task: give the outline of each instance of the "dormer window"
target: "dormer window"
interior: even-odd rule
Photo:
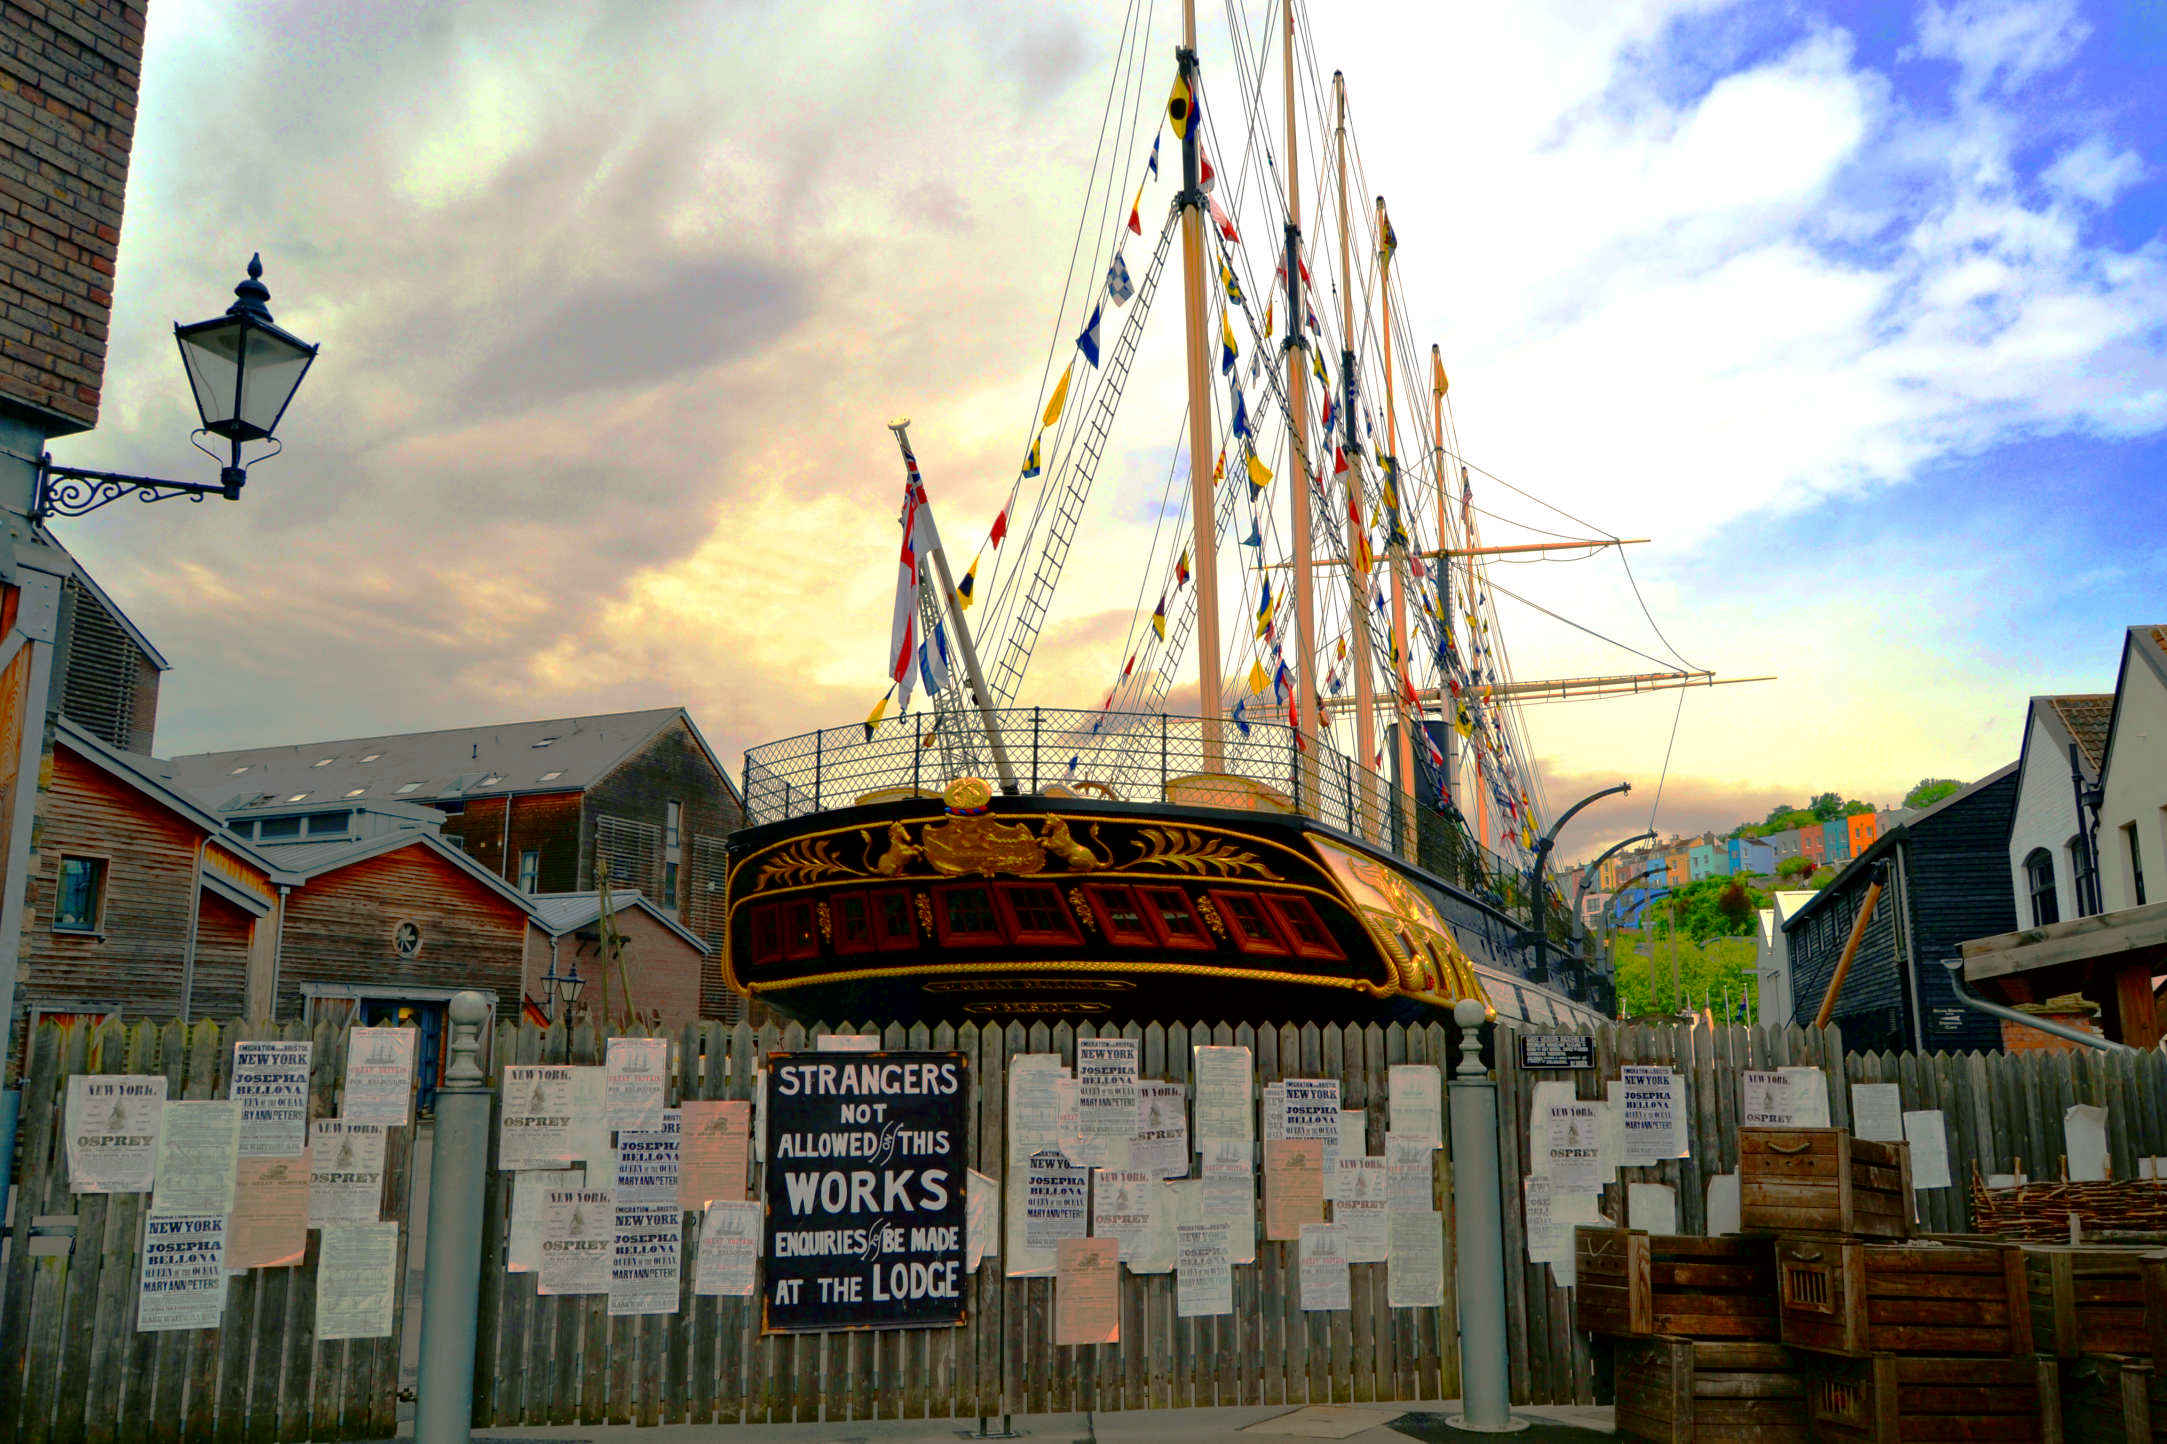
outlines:
[[[396,795],[407,795],[416,792],[422,784],[418,782],[407,782],[395,789]]]
[[[365,786],[351,789],[344,794],[346,798],[354,798],[362,796],[366,793],[367,789]]]

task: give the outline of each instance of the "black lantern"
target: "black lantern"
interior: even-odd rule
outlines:
[[[569,975],[560,975],[556,970],[556,960],[553,954],[547,971],[542,979],[545,989],[545,1013],[551,1021],[569,1017],[570,1010],[579,997],[586,980],[580,976],[575,958],[571,963]]]

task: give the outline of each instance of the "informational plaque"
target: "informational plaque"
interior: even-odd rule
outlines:
[[[1914,1190],[1949,1187],[1953,1183],[1943,1113],[1939,1110],[1913,1110],[1902,1113],[1902,1129],[1909,1151],[1911,1166],[1911,1183]]]
[[[1195,1116],[1193,1131],[1199,1152],[1207,1140],[1250,1142],[1255,1137],[1251,1050],[1244,1046],[1199,1045],[1194,1048]]]
[[[1586,1070],[1595,1067],[1595,1041],[1592,1035],[1578,1034],[1522,1034],[1517,1038],[1521,1068],[1531,1070]]]
[[[322,1231],[317,1279],[316,1341],[391,1337],[394,1295],[397,1284],[398,1222],[340,1225]]]
[[[557,1170],[528,1169],[513,1175],[513,1189],[507,1248],[506,1272],[532,1272],[539,1270],[546,1201],[552,1191],[576,1190],[585,1187],[585,1170],[578,1168]]]
[[[298,1157],[242,1157],[238,1162],[234,1202],[229,1222],[226,1263],[229,1272],[240,1273],[252,1268],[299,1266],[306,1252],[311,1172],[306,1155]]]
[[[158,1143],[168,1084],[162,1075],[79,1075],[70,1075],[64,1121],[69,1185],[73,1193],[150,1192],[155,1182]]]
[[[1634,1166],[1690,1156],[1683,1079],[1678,1071],[1658,1066],[1624,1065],[1619,1083],[1620,1125],[1623,1165]]]
[[[1305,1311],[1347,1310],[1352,1306],[1349,1263],[1339,1227],[1333,1224],[1311,1223],[1303,1226],[1300,1232],[1298,1251],[1300,1308]]]
[[[545,1201],[537,1286],[538,1294],[586,1295],[610,1293],[615,1231],[615,1207],[610,1189],[552,1189]]]
[[[1024,1204],[1025,1248],[1033,1252],[1055,1250],[1063,1239],[1085,1236],[1091,1171],[1074,1164],[1057,1150],[1047,1149],[1031,1156],[1026,1162],[1026,1180]]]
[[[408,1027],[357,1027],[349,1031],[344,1090],[340,1115],[346,1122],[400,1127],[410,1122],[416,1030]]]
[[[573,1135],[573,1067],[565,1065],[509,1065],[504,1068],[500,1122],[498,1167],[505,1170],[563,1169],[578,1161]]]
[[[1341,1156],[1339,1170],[1343,1176],[1339,1198],[1332,1203],[1333,1221],[1340,1226],[1349,1263],[1384,1262],[1388,1256],[1388,1234],[1387,1159],[1376,1156],[1356,1158]]]
[[[1180,1178],[1188,1175],[1190,1163],[1186,1100],[1183,1086],[1178,1083],[1145,1081],[1139,1084],[1136,1128],[1130,1147],[1130,1167],[1158,1178]]]
[[[661,1127],[668,1062],[668,1040],[664,1038],[610,1037],[606,1045],[605,1121],[611,1130],[656,1130]]]
[[[681,1206],[688,1212],[699,1212],[715,1201],[738,1202],[747,1198],[748,1157],[752,1106],[750,1100],[685,1101],[679,1108],[679,1181]]]
[[[169,1100],[165,1103],[158,1152],[158,1171],[151,1212],[173,1214],[226,1214],[232,1209],[238,1152],[240,1105],[230,1100]]]
[[[1128,1140],[1136,1131],[1139,1091],[1139,1041],[1134,1039],[1101,1038],[1076,1041],[1076,1079],[1079,1090],[1080,1131],[1088,1137]]]
[[[342,1119],[316,1120],[311,1123],[309,1226],[318,1228],[331,1224],[378,1222],[385,1167],[385,1136],[382,1126],[356,1125]]]
[[[770,1332],[953,1325],[963,1321],[967,1210],[966,1145],[969,1093],[967,1057],[951,1050],[846,1054],[775,1054],[769,1060],[763,1329]]]
[[[298,1158],[308,1146],[309,1079],[313,1045],[307,1041],[240,1041],[235,1044],[233,1071],[228,1091],[229,1098],[240,1105],[239,1156]]]
[[[1441,1100],[1441,1078],[1434,1064],[1399,1064],[1388,1068],[1388,1104],[1387,1132],[1426,1140],[1431,1149],[1442,1147]]]
[[[1228,1227],[1225,1223],[1185,1224],[1177,1226],[1177,1316],[1186,1318],[1224,1315],[1232,1312],[1232,1274],[1228,1243]]]
[[[679,1203],[680,1189],[679,1169],[681,1121],[676,1110],[663,1110],[658,1128],[650,1130],[623,1130],[618,1135],[614,1182],[616,1202],[624,1206],[676,1207]]]
[[[137,1331],[154,1332],[220,1327],[226,1297],[227,1275],[224,1262],[227,1217],[221,1213],[197,1215],[153,1215],[146,1218],[138,1295]]]
[[[762,1209],[758,1201],[719,1201],[708,1204],[704,1212],[693,1292],[697,1295],[729,1297],[749,1297],[755,1292]]]
[[[1058,1244],[1055,1293],[1054,1344],[1063,1346],[1109,1344],[1119,1342],[1119,1265],[1115,1240],[1095,1238],[1068,1238]]]
[[[1264,1142],[1265,1238],[1281,1242],[1298,1241],[1304,1225],[1323,1221],[1322,1140],[1314,1138],[1293,1138]],[[1426,1151],[1422,1157],[1426,1168],[1430,1159]]]
[[[1443,1225],[1441,1212],[1433,1211],[1394,1213],[1389,1218],[1389,1260],[1387,1266],[1387,1306],[1393,1308],[1443,1306]]]
[[[615,1210],[608,1311],[612,1317],[675,1313],[678,1309],[681,1268],[682,1215],[673,1195],[664,1205],[619,1205]]]
[[[1853,1136],[1859,1139],[1880,1142],[1903,1142],[1902,1092],[1900,1084],[1853,1084],[1851,1088]]]

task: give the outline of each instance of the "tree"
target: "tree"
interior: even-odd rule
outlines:
[[[1876,810],[1869,804],[1858,800],[1850,800],[1845,802],[1841,815],[1845,817],[1872,813]]]
[[[1963,784],[1954,779],[1924,779],[1905,796],[1902,806],[1907,809],[1922,809],[1933,805],[1960,790]]]
[[[1721,914],[1742,932],[1750,927],[1755,909],[1750,892],[1743,881],[1734,877],[1728,880],[1728,885],[1718,894],[1716,905]]]
[[[1783,859],[1777,864],[1777,876],[1781,879],[1795,879],[1812,871],[1814,866],[1810,860],[1801,855],[1794,855]]]
[[[1814,820],[1825,822],[1840,816],[1843,800],[1836,792],[1825,792],[1814,797],[1807,807]]]

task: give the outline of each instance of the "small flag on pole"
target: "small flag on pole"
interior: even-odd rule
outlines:
[[[1252,450],[1248,456],[1247,465],[1248,478],[1252,489],[1252,500],[1273,478],[1273,473]]]
[[[1231,717],[1241,735],[1245,738],[1250,735],[1250,726],[1246,719],[1246,698],[1238,700],[1232,710]]]
[[[863,723],[865,737],[868,742],[872,740],[876,728],[885,715],[888,705],[894,694],[892,685],[890,690],[878,701]]]
[[[1159,148],[1162,135],[1155,134],[1147,163],[1147,176],[1156,177],[1159,171]]]
[[[1151,618],[1151,623],[1158,638],[1162,641],[1166,640],[1167,630],[1167,620],[1165,599],[1162,594]]]
[[[1066,367],[1049,400],[1042,419],[1042,426],[1050,427],[1057,423],[1063,412],[1067,398],[1072,368],[1072,363],[1070,367]]]
[[[1126,303],[1133,295],[1134,287],[1123,256],[1117,253],[1109,267],[1107,275],[1107,292],[1110,299],[1118,306]]]
[[[1231,374],[1238,355],[1238,345],[1227,315],[1222,312],[1222,349],[1220,363],[1223,374]]]
[[[1233,393],[1233,412],[1230,429],[1233,436],[1250,439],[1250,431],[1243,394],[1237,385]]]
[[[1025,479],[1039,476],[1041,472],[1041,445],[1042,433],[1035,435],[1030,449],[1022,468],[1021,474]]]
[[[1190,578],[1189,551],[1186,547],[1177,561],[1176,568],[1177,586],[1186,585]]]
[[[957,591],[959,608],[966,611],[972,606],[976,572],[979,562],[975,557],[962,581],[958,584]]]
[[[1186,76],[1177,74],[1168,104],[1168,113],[1170,125],[1178,140],[1186,138],[1195,113],[1193,98]]]
[[[1261,524],[1259,518],[1253,516],[1252,523],[1252,529],[1249,535],[1243,539],[1241,545],[1255,547],[1261,551],[1262,543],[1260,528]]]
[[[1230,303],[1236,307],[1246,306],[1245,297],[1238,280],[1222,255],[1219,268],[1220,278]]]
[[[997,549],[1007,534],[1008,524],[1007,510],[1005,506],[1002,511],[998,514],[989,534],[989,543]]]
[[[1251,671],[1248,678],[1249,691],[1253,694],[1261,694],[1269,684],[1269,679],[1263,670],[1259,661],[1253,660]]]
[[[1230,243],[1239,244],[1240,238],[1231,220],[1219,205],[1215,198],[1207,198],[1209,212],[1224,238]]]
[[[1133,234],[1142,235],[1142,228],[1140,218],[1140,204],[1143,186],[1139,186],[1127,223],[1128,228]]]
[[[1215,186],[1216,173],[1209,160],[1208,156],[1200,146],[1198,154],[1199,162],[1199,187],[1208,194]]]
[[[1095,368],[1100,365],[1100,354],[1099,331],[1102,305],[1095,303],[1093,310],[1076,344],[1088,362]]]

